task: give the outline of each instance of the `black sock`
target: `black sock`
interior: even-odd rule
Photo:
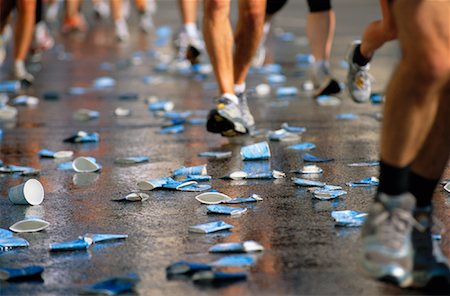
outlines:
[[[415,196],[417,204],[415,205],[418,207],[426,207],[431,206],[432,202],[432,197],[435,189],[440,179],[429,179],[421,176],[411,171],[409,175],[409,191]]]
[[[409,166],[404,167],[400,168],[389,165],[382,161],[380,163],[380,172],[378,192],[381,192],[390,195],[399,195],[408,191],[409,172],[410,170]]]
[[[362,55],[360,49],[360,45],[357,45],[355,48],[353,55],[352,61],[355,63],[360,66],[364,66],[368,64],[370,62],[371,58],[367,58]]]

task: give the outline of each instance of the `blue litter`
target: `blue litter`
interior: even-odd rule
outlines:
[[[300,151],[304,151],[311,150],[316,148],[316,145],[312,143],[306,142],[302,142],[304,143],[301,143],[293,145],[286,147],[289,149]]]
[[[359,212],[351,210],[345,210],[343,211],[332,211],[330,215],[334,218],[336,227],[337,226],[350,227],[358,227],[362,225],[365,221],[367,217],[367,213]]]
[[[251,195],[253,196],[247,197],[240,197],[232,199],[227,201],[223,201],[222,203],[227,204],[235,204],[244,203],[261,201],[263,200],[259,195],[255,194]]]
[[[324,187],[326,184],[322,182],[305,179],[299,178],[293,178],[295,185],[306,187]]]
[[[179,190],[183,187],[191,186],[192,185],[197,184],[197,182],[195,181],[188,181],[188,182],[172,180],[162,185],[161,188],[165,189],[174,190]]]
[[[383,94],[379,93],[373,93],[370,95],[370,99],[373,105],[374,104],[380,104],[384,103],[385,97]]]
[[[18,268],[0,268],[0,280],[24,280],[28,278],[35,278],[40,277],[42,273],[44,270],[44,268],[40,266],[26,266],[28,267]]]
[[[234,227],[233,226],[224,222],[225,221],[215,221],[209,223],[192,226],[189,227],[189,232],[202,233],[206,234],[230,229]]]
[[[116,240],[120,240],[128,238],[128,235],[124,234],[86,234],[82,237],[92,240],[93,244],[97,243],[111,241]]]
[[[236,208],[227,206],[215,205],[208,205],[207,208],[208,214],[216,214],[235,215],[239,215],[244,213],[248,210],[245,208]]]
[[[298,126],[292,126],[287,123],[283,123],[281,127],[282,128],[287,131],[292,133],[296,133],[299,134],[304,133],[306,131],[306,127]]]
[[[170,101],[162,100],[159,101],[151,103],[148,105],[148,109],[151,111],[171,111],[174,107],[174,103]]]
[[[195,125],[201,125],[206,124],[207,120],[206,118],[188,118],[187,121],[188,124]]]
[[[212,246],[209,250],[210,253],[240,253],[255,252],[259,252],[264,250],[264,247],[258,243],[254,241],[243,241],[245,242],[231,243],[223,243]]]
[[[104,76],[96,79],[93,83],[93,87],[97,89],[102,89],[114,87],[116,84],[116,80],[110,77]]]
[[[159,133],[162,134],[178,134],[184,132],[184,130],[185,130],[183,125],[176,125],[168,127],[167,127],[160,129]]]
[[[166,274],[170,276],[173,275],[192,274],[200,271],[204,271],[211,270],[212,266],[207,264],[190,262],[182,261],[178,261],[173,263],[166,268]]]
[[[361,187],[374,186],[378,186],[379,183],[379,179],[376,177],[369,177],[356,181],[354,181],[346,183],[347,186],[354,187]]]
[[[336,119],[343,120],[355,120],[359,119],[359,116],[355,114],[351,113],[341,113],[343,114],[338,114],[336,115]]]
[[[347,193],[346,191],[337,189],[318,189],[313,192],[314,197],[317,199],[324,200],[328,200],[337,198],[343,195],[346,195]]]
[[[337,106],[341,104],[341,100],[338,98],[333,96],[325,95],[321,95],[316,98],[316,102],[321,106]]]
[[[170,182],[174,182],[174,180],[172,178],[168,177],[162,177],[164,178],[160,178],[147,181],[142,181],[138,183],[138,186],[140,190],[152,190],[156,188],[162,188],[163,186],[164,185]]]
[[[200,182],[204,182],[209,181],[213,178],[211,176],[207,175],[189,175],[183,180],[182,181],[184,182],[193,181]]]
[[[289,86],[285,87],[279,87],[276,91],[276,97],[280,98],[289,97],[293,97],[298,95],[298,88],[292,86]]]
[[[198,154],[198,157],[214,158],[217,159],[226,159],[231,157],[232,156],[232,152],[230,151],[228,152],[202,152]]]
[[[4,81],[0,82],[0,93],[6,92],[7,93],[14,93],[21,89],[21,85],[20,81],[14,80],[12,81]]]
[[[83,95],[87,93],[87,89],[83,87],[70,87],[68,90],[68,94],[73,95]]]
[[[70,137],[63,140],[63,142],[76,143],[84,143],[95,142],[99,142],[100,138],[98,133],[88,133],[83,131],[79,131],[74,135]]]
[[[70,162],[66,162],[59,164],[57,168],[61,170],[73,170],[73,163],[71,160]]]
[[[284,42],[291,42],[295,40],[295,35],[291,32],[285,32],[280,35],[279,36],[280,40]]]
[[[212,265],[220,267],[235,267],[250,266],[254,264],[255,262],[254,258],[250,256],[242,255],[231,255],[233,256],[228,256],[221,258],[218,260],[212,263]]]
[[[281,84],[287,81],[286,76],[285,76],[281,74],[271,74],[266,77],[268,83],[272,85],[277,84]]]
[[[177,188],[177,190],[181,191],[190,192],[201,192],[209,190],[212,188],[211,185],[199,184],[191,184],[189,185],[185,185]]]
[[[370,161],[358,162],[347,164],[347,166],[352,167],[366,167],[379,166],[380,164],[381,163],[377,160],[375,161]]]
[[[181,167],[173,171],[172,175],[176,177],[176,176],[203,175],[207,175],[207,170],[206,163],[205,165],[201,165],[189,167]]]
[[[235,282],[245,280],[247,279],[247,275],[248,274],[239,272],[235,273],[224,272],[216,271],[202,271],[195,273],[192,278],[195,284],[218,284]]]
[[[329,162],[335,160],[332,158],[327,158],[317,157],[311,154],[307,153],[302,156],[302,157],[304,161],[311,162],[317,162],[322,163]]]
[[[6,238],[0,238],[0,251],[6,251],[15,248],[23,247],[27,247],[29,246],[29,242],[22,238],[18,237],[8,237]]]
[[[104,294],[109,295],[116,295],[127,292],[132,292],[135,286],[140,280],[137,274],[133,273],[130,273],[125,276],[110,278],[96,283],[92,285],[85,287],[83,290],[84,293]]]
[[[49,249],[50,247],[50,251],[70,251],[83,250],[87,250],[91,243],[90,241],[83,239],[79,239],[60,243],[56,243],[50,244]]]
[[[258,143],[242,147],[240,152],[243,159],[244,160],[260,160],[269,159],[271,155],[269,146],[267,142],[261,142],[259,143]]]
[[[145,156],[137,156],[133,157],[127,157],[119,158],[115,159],[115,162],[121,164],[135,164],[139,163],[148,162],[149,161],[149,157]]]
[[[9,238],[13,237],[13,232],[9,231],[10,230],[0,228],[0,239]]]

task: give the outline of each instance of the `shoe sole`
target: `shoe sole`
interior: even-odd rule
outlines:
[[[377,280],[393,284],[400,287],[404,288],[408,287],[412,287],[413,283],[413,278],[411,273],[405,273],[402,277],[394,274],[395,270],[403,269],[396,264],[386,265],[381,266],[373,263],[367,260],[363,259],[363,265],[365,269],[371,277],[376,278]]]
[[[244,135],[248,132],[244,133],[240,132],[235,129],[235,126],[233,122],[219,113],[217,109],[212,109],[214,110],[211,110],[208,116],[207,123],[206,128],[207,126],[207,131],[214,133],[219,133],[223,136],[228,137],[234,137],[240,135]]]

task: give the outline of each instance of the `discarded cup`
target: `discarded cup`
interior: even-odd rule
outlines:
[[[5,120],[5,121],[14,119],[17,116],[18,112],[17,108],[10,106],[6,105],[1,108],[0,109],[0,120]]]
[[[74,135],[68,138],[64,139],[64,142],[75,143],[84,143],[95,142],[99,142],[99,134],[97,133],[88,133],[84,131],[79,131]]]
[[[13,99],[12,104],[18,106],[16,105],[27,106],[34,106],[38,105],[39,101],[40,100],[36,97],[30,96],[22,95]]]
[[[289,132],[294,133],[300,134],[305,132],[306,131],[306,127],[298,126],[292,126],[285,122],[281,126],[281,128]]]
[[[72,162],[72,166],[75,172],[84,173],[89,173],[98,171],[102,168],[101,167],[100,165],[96,163],[95,159],[91,157],[78,157]]]
[[[39,156],[46,158],[69,158],[73,156],[73,151],[61,151],[55,152],[51,150],[45,149],[43,149],[38,152]]]
[[[9,81],[4,81],[0,82],[0,92],[13,93],[17,92],[21,88],[21,84],[20,81],[16,80],[13,80]]]
[[[232,156],[232,152],[230,151],[228,152],[202,152],[198,154],[198,157],[203,157],[219,159],[226,159],[231,157]]]
[[[168,177],[163,177],[165,178],[160,178],[147,181],[141,181],[137,184],[140,190],[148,191],[157,188],[161,188],[166,184],[174,181],[172,178]]]
[[[172,111],[174,108],[174,103],[170,101],[160,100],[162,101],[159,101],[152,103],[149,104],[148,109],[151,111]]]
[[[178,261],[169,265],[166,269],[166,274],[169,276],[186,274],[187,275],[197,273],[195,272],[210,270],[212,269],[212,266],[207,264],[190,262],[182,261]]]
[[[450,182],[448,182],[444,187],[445,190],[450,193]]]
[[[306,142],[302,143],[301,143],[293,145],[286,147],[289,149],[300,151],[306,151],[311,150],[316,148],[316,145],[312,143]]]
[[[240,197],[228,200],[223,202],[225,204],[237,204],[241,203],[254,202],[261,201],[263,200],[260,196],[256,194],[253,194],[249,197]]]
[[[201,271],[194,274],[192,278],[193,282],[200,285],[203,284],[222,284],[235,282],[242,281],[247,279],[247,274],[239,272],[233,273],[228,272],[212,271]]]
[[[243,241],[245,242],[233,243],[223,243],[212,246],[209,250],[210,253],[241,253],[256,252],[260,252],[264,250],[264,247],[258,243],[254,241]]]
[[[14,236],[13,232],[10,231],[5,229],[0,228],[0,239],[10,238]]]
[[[230,201],[231,199],[230,197],[222,193],[216,192],[207,192],[196,196],[195,199],[204,204],[209,204],[211,205],[218,204],[222,203],[226,201]]]
[[[37,218],[28,218],[15,223],[11,226],[8,228],[11,230],[18,233],[22,233],[37,232],[45,229],[49,227],[50,223],[41,219]]]
[[[322,200],[327,200],[334,199],[347,194],[347,192],[343,190],[338,190],[322,189],[318,189],[313,192],[313,196],[317,199]]]
[[[268,83],[272,85],[275,84],[281,84],[287,81],[286,76],[285,76],[281,74],[271,74],[266,77]]]
[[[38,205],[42,203],[44,199],[44,189],[42,185],[38,180],[34,179],[30,179],[23,183],[13,187],[9,189],[8,196],[10,201],[15,204],[28,205]]]
[[[354,181],[346,183],[347,186],[354,187],[361,187],[374,186],[378,186],[379,183],[379,179],[376,177],[369,177],[356,181]]]
[[[116,84],[116,80],[110,77],[104,76],[102,77],[100,77],[94,80],[93,85],[94,88],[98,89],[102,89],[114,87]]]
[[[298,173],[303,174],[319,174],[323,172],[323,169],[315,165],[307,165],[302,168],[302,169],[298,171]]]
[[[234,227],[233,226],[224,222],[225,221],[215,221],[210,223],[195,225],[196,226],[191,226],[188,228],[189,232],[200,233],[206,234],[230,229]]]
[[[147,162],[149,161],[149,157],[145,156],[136,156],[134,157],[127,157],[117,158],[115,159],[115,163],[122,164],[134,164]]]
[[[44,270],[44,268],[40,266],[26,266],[28,267],[18,268],[0,268],[0,280],[6,280],[4,281],[15,280],[24,280],[28,279],[41,277],[41,275]]]
[[[296,141],[300,140],[300,135],[298,134],[289,132],[284,129],[280,129],[272,132],[269,134],[269,139],[272,141]]]
[[[167,127],[160,129],[159,133],[162,134],[176,134],[184,132],[185,129],[183,125],[179,124],[180,125],[176,125]]]
[[[114,115],[119,117],[123,117],[130,116],[131,114],[131,110],[126,108],[119,107],[114,110]]]
[[[359,212],[351,210],[345,210],[343,211],[333,211],[332,210],[331,215],[335,221],[335,225],[337,226],[350,227],[358,227],[360,226],[364,223],[367,218],[367,213]]]
[[[206,165],[201,165],[197,166],[187,167],[182,167],[177,169],[173,171],[172,175],[176,177],[177,176],[199,175],[207,175],[207,169]]]
[[[210,190],[212,187],[210,185],[202,184],[197,184],[197,182],[193,183],[195,184],[190,184],[186,185],[186,183],[192,182],[194,181],[191,181],[187,182],[182,184],[184,185],[177,187],[177,190],[181,191],[190,192],[200,192]]]
[[[258,96],[265,96],[269,94],[270,94],[271,89],[269,85],[262,83],[264,84],[260,84],[255,87],[255,91]]]
[[[80,121],[86,121],[99,118],[100,114],[98,111],[86,109],[79,109],[73,114],[73,118]]]
[[[29,242],[22,238],[18,237],[10,237],[6,238],[0,238],[0,251],[7,251],[16,248],[27,247],[29,246]]]
[[[298,88],[292,86],[288,86],[286,87],[279,87],[276,91],[276,97],[278,98],[293,97],[298,95]]]
[[[338,114],[336,115],[336,119],[343,120],[354,120],[359,119],[359,116],[355,114],[351,113],[341,113],[343,114]]]
[[[326,184],[322,182],[305,179],[297,178],[293,178],[295,185],[306,187],[324,187]]]
[[[131,193],[127,195],[126,196],[115,199],[112,200],[114,201],[127,201],[131,202],[142,201],[149,199],[149,195],[144,193]]]
[[[235,267],[250,266],[254,264],[256,260],[252,257],[247,255],[230,255],[232,256],[227,256],[219,259],[213,262],[212,264],[213,266],[222,267]]]
[[[271,155],[269,146],[267,142],[260,142],[258,143],[242,147],[240,152],[243,159],[243,160],[247,161],[252,160],[260,160],[269,159]]]
[[[362,167],[369,166],[367,167],[375,166],[379,166],[380,164],[381,163],[377,160],[375,161],[370,161],[358,162],[347,164],[347,166],[352,167]]]
[[[83,236],[82,236],[85,240],[92,241],[93,244],[97,243],[113,241],[118,240],[122,240],[128,238],[128,235],[124,234],[96,234],[88,233]]]
[[[60,243],[53,243],[49,245],[49,250],[53,252],[73,251],[82,250],[87,250],[92,243],[92,241],[90,240],[86,240],[82,238],[79,239]]]
[[[337,106],[341,104],[341,100],[338,98],[333,96],[325,95],[321,95],[316,98],[316,102],[321,106]]]
[[[213,178],[211,176],[207,175],[189,175],[183,180],[181,181],[186,182],[193,181],[200,182],[204,182],[209,181]]]
[[[245,213],[247,210],[247,208],[236,208],[227,206],[215,205],[208,205],[207,208],[208,214],[216,214],[235,215],[239,215]]]
[[[83,290],[84,293],[93,294],[116,295],[128,292],[133,292],[134,288],[139,281],[140,280],[138,275],[134,273],[130,273],[126,275],[119,277],[115,277],[107,279],[86,287]]]
[[[198,184],[196,181],[186,181],[188,182],[172,180],[162,185],[162,189],[180,190],[185,187]]]
[[[311,162],[317,162],[322,163],[329,162],[334,160],[335,159],[331,158],[318,157],[308,153],[307,153],[302,156],[302,157],[304,161]]]

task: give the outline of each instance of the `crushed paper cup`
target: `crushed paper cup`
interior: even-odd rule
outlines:
[[[316,148],[316,145],[312,143],[306,142],[302,142],[304,143],[301,143],[293,145],[286,147],[289,149],[300,151],[306,151],[311,150]]]
[[[324,171],[321,168],[315,165],[307,165],[302,168],[302,169],[298,171],[298,173],[303,174],[320,174]]]
[[[293,178],[295,185],[306,187],[324,187],[326,184],[322,182],[305,179],[297,178]]]
[[[263,200],[260,196],[256,194],[253,194],[249,197],[240,197],[228,200],[223,201],[222,203],[227,204],[235,204],[244,203],[261,201]]]
[[[232,154],[232,152],[231,151],[223,152],[218,152],[212,151],[210,152],[204,152],[198,153],[197,157],[202,157],[218,159],[226,159],[231,158]]]
[[[37,232],[45,229],[49,227],[50,223],[41,219],[37,218],[28,218],[15,223],[8,228],[13,231],[18,233],[22,233]]]
[[[53,243],[49,245],[49,250],[53,252],[72,251],[83,250],[87,250],[92,243],[92,241],[90,240],[86,240],[82,238],[79,239],[60,243]]]
[[[213,221],[215,222],[210,222],[208,223],[191,226],[188,229],[189,232],[200,233],[206,234],[230,229],[234,227],[233,226],[224,222],[225,221]]]
[[[338,98],[333,96],[325,95],[321,95],[316,98],[316,102],[321,106],[337,106],[341,104],[341,100]]]
[[[211,176],[207,175],[189,175],[183,180],[182,181],[184,182],[193,181],[200,182],[204,182],[209,181],[213,178]]]
[[[333,211],[332,210],[331,215],[335,221],[335,225],[337,226],[348,227],[358,227],[362,225],[365,221],[367,218],[367,213],[359,212],[351,210],[345,210],[343,211]]]
[[[266,78],[267,82],[271,85],[277,84],[281,84],[285,83],[287,79],[285,75],[279,74],[269,74]]]
[[[299,141],[301,137],[300,136],[299,134],[289,132],[284,129],[280,129],[269,133],[269,140],[274,141]]]
[[[219,259],[213,262],[212,265],[218,267],[237,267],[250,266],[254,264],[255,263],[255,259],[251,256],[245,255],[230,255],[232,256],[227,256]]]
[[[207,192],[196,196],[195,199],[204,204],[208,204],[211,205],[223,203],[223,202],[232,200],[230,197],[222,193],[216,192]]]
[[[309,162],[316,162],[323,163],[333,161],[334,159],[332,158],[318,157],[308,153],[305,153],[302,157],[304,161]]]
[[[96,234],[88,233],[83,236],[82,236],[85,240],[92,241],[92,243],[110,242],[111,241],[122,240],[128,238],[128,235],[124,234]]]
[[[238,272],[230,273],[232,272],[210,271],[201,271],[194,274],[192,278],[193,282],[198,285],[207,284],[216,284],[229,283],[234,282],[243,281],[247,279],[247,273]]]
[[[380,165],[380,161],[376,160],[377,161],[370,161],[358,162],[347,164],[347,166],[352,167],[366,167],[378,166]]]
[[[39,101],[40,100],[36,97],[24,95],[22,95],[13,99],[12,104],[13,105],[18,106],[16,105],[27,106],[34,106],[38,105]]]
[[[359,119],[359,116],[355,114],[351,113],[341,113],[336,115],[336,119],[343,120],[355,120]]]
[[[312,54],[308,54],[300,53],[295,56],[295,59],[298,64],[299,63],[311,64],[315,62],[315,59],[313,55]]]
[[[265,96],[269,94],[270,94],[271,88],[268,84],[266,84],[262,83],[264,84],[260,84],[255,87],[255,93],[259,96]]]
[[[148,107],[149,111],[172,111],[174,108],[174,103],[170,101],[162,100],[160,101],[154,102],[149,104]]]
[[[163,128],[160,129],[159,133],[162,134],[176,134],[184,132],[185,129],[183,125],[179,124],[180,125],[175,125]]]
[[[174,181],[172,178],[168,177],[163,177],[165,178],[161,178],[145,181],[141,181],[137,184],[140,190],[148,191],[152,190],[156,188],[161,188],[166,184]]]
[[[209,190],[212,188],[211,185],[201,184],[197,184],[197,182],[193,183],[195,184],[184,185],[186,184],[184,182],[182,186],[177,187],[177,190],[181,191],[190,192],[200,192]]]
[[[80,121],[86,121],[99,118],[100,114],[98,111],[86,109],[79,109],[73,114],[73,118]]]
[[[210,214],[216,214],[233,215],[239,215],[245,213],[247,210],[247,208],[236,208],[227,206],[215,205],[210,205],[208,206],[207,207],[207,213]]]
[[[248,173],[247,173],[243,171],[238,171],[231,173],[228,177],[233,180],[242,180],[247,178],[248,177]]]
[[[122,164],[134,164],[147,162],[149,161],[149,157],[145,156],[136,156],[134,157],[127,157],[117,158],[115,159],[115,163]]]
[[[28,267],[18,268],[0,268],[0,280],[8,281],[11,280],[15,280],[15,281],[35,278],[39,278],[44,270],[44,268],[40,266],[26,266]]]
[[[0,238],[0,251],[5,251],[17,248],[29,247],[29,242],[26,240],[22,238],[18,237],[11,237],[7,238]]]
[[[74,135],[68,138],[64,139],[63,143],[64,142],[73,143],[82,143],[99,142],[99,134],[97,133],[88,133],[84,131],[79,131]]]
[[[38,205],[42,203],[44,199],[44,189],[42,185],[38,180],[34,179],[30,179],[25,182],[19,185],[13,187],[9,189],[8,194],[9,199],[12,203],[16,204],[25,205]]]
[[[104,76],[102,77],[100,77],[94,80],[93,85],[94,88],[98,89],[102,89],[114,87],[116,84],[116,80],[110,77]]]
[[[17,108],[7,105],[0,108],[0,120],[11,120],[17,117],[18,112]]]
[[[94,158],[90,157],[78,157],[72,162],[72,166],[74,171],[80,173],[90,173],[99,171],[102,167],[98,164],[96,162]]]
[[[178,261],[169,265],[166,269],[166,273],[168,276],[179,275],[183,275],[183,274],[187,275],[197,273],[195,272],[210,270],[212,269],[212,266],[208,264],[199,263],[182,261]]]
[[[278,179],[286,177],[285,173],[278,171],[274,170],[272,171],[263,172],[255,173],[248,173],[246,179]]]
[[[309,91],[313,91],[314,89],[314,83],[310,80],[306,80],[301,83],[301,86],[302,90],[309,92]]]
[[[199,175],[207,175],[207,169],[206,164],[204,165],[195,166],[189,167],[181,167],[173,171],[172,175],[176,177],[177,176]]]
[[[243,253],[256,252],[260,252],[264,250],[264,247],[258,243],[254,241],[243,241],[245,242],[233,243],[225,243],[217,244],[211,247],[209,250],[210,253]]]
[[[60,151],[56,152],[51,150],[45,149],[43,149],[38,152],[39,156],[43,157],[44,158],[69,158],[73,156],[73,151]]]
[[[343,190],[339,190],[321,189],[317,189],[319,190],[315,190],[313,193],[314,198],[321,200],[327,200],[334,199],[347,194],[347,192]]]
[[[332,185],[326,185],[322,187],[310,187],[306,190],[309,192],[313,193],[318,190],[327,190],[331,191],[336,190],[340,190],[344,189],[340,186]]]
[[[285,122],[281,126],[281,128],[289,132],[294,133],[300,134],[305,132],[306,131],[306,127],[298,126],[292,126]]]
[[[267,142],[260,142],[258,143],[242,147],[240,152],[243,160],[247,161],[250,160],[263,160],[268,159],[272,156],[271,155],[269,146]]]
[[[115,277],[100,281],[92,285],[85,287],[82,292],[88,294],[94,294],[115,295],[134,292],[133,291],[136,285],[140,280],[138,275],[134,273],[130,273],[126,275],[119,277]]]
[[[131,114],[131,110],[126,108],[119,107],[114,110],[114,115],[118,117],[123,117],[130,116]]]
[[[126,196],[115,199],[112,200],[115,201],[127,201],[131,202],[144,201],[148,199],[149,199],[149,195],[144,193],[131,193],[127,195]]]
[[[346,183],[347,186],[352,187],[361,187],[374,186],[378,186],[379,182],[379,180],[377,177],[371,176],[373,177],[369,177],[356,181],[354,181]]]
[[[10,238],[13,237],[14,233],[6,229],[4,229],[0,228],[0,239]]]
[[[186,181],[188,182],[180,181],[173,180],[163,184],[161,188],[165,189],[176,190],[181,190],[181,188],[186,187],[193,185],[195,185],[199,184],[195,181]]]
[[[298,95],[298,91],[299,92],[297,87],[289,86],[285,86],[287,87],[279,87],[276,91],[276,96],[277,98],[294,97]]]
[[[14,93],[21,89],[21,82],[18,80],[11,80],[7,81],[1,81],[0,84],[0,93],[6,92],[7,93]]]

